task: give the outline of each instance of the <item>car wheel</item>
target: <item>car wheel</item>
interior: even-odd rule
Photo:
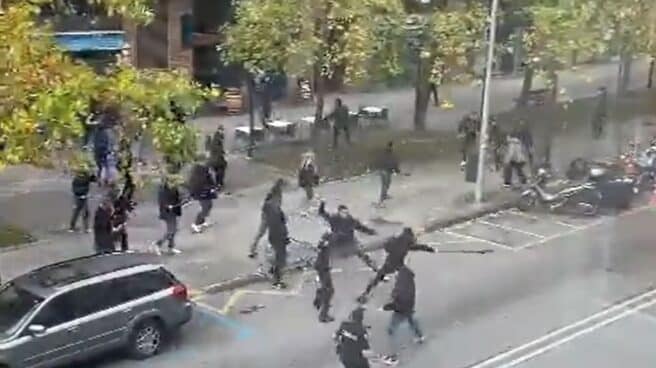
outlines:
[[[164,338],[164,330],[161,322],[154,319],[149,319],[138,324],[134,329],[131,336],[128,348],[131,356],[135,359],[141,360],[149,358],[157,354],[162,346]]]

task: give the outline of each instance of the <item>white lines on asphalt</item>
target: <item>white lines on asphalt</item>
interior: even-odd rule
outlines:
[[[575,225],[565,222],[561,221],[557,219],[551,214],[547,214],[546,221],[548,221],[565,227],[577,229],[581,229],[581,226]],[[524,212],[514,209],[512,209],[507,212],[513,215],[524,217],[534,221],[545,221],[545,218],[538,217],[529,215]]]
[[[592,315],[551,332],[517,347],[489,358],[467,368],[482,368],[494,366],[497,368],[509,368],[515,366],[545,353],[555,348],[594,331],[649,307],[656,305],[656,299],[652,299],[656,296],[656,290],[652,289],[622,302],[608,307]],[[529,349],[549,341],[560,336],[564,336],[540,348],[535,349],[520,356],[518,354],[529,350]],[[515,357],[518,356],[513,360],[504,364],[496,365],[507,359]],[[597,320],[597,322],[583,329],[583,327]]]
[[[455,232],[447,230],[440,230],[445,234],[454,236],[459,237],[464,239],[468,239],[475,242],[481,242],[496,246],[497,247],[507,250],[512,251],[516,251],[516,249],[507,245],[489,240],[469,235],[462,234]]]
[[[545,236],[519,229],[509,226],[494,223],[483,220],[479,220],[478,223],[489,226],[512,232],[516,232],[519,233],[533,237],[543,239],[546,237]]]

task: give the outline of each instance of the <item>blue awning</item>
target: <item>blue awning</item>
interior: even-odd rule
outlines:
[[[125,32],[121,31],[91,31],[87,32],[61,32],[54,35],[57,43],[66,50],[70,52],[101,51],[121,51],[127,47],[125,39]]]

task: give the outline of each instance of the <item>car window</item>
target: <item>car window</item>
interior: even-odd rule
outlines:
[[[39,304],[43,302],[43,299],[22,289],[11,283],[7,283],[0,290],[0,334],[9,335],[14,333],[16,328],[20,321],[33,311]]]
[[[174,285],[174,281],[167,273],[162,270],[155,270],[119,278],[112,281],[111,293],[112,297],[112,304],[116,305],[128,302],[157,292],[168,288]]]
[[[53,327],[103,310],[109,308],[107,296],[109,286],[107,282],[91,285],[79,288],[58,296],[49,302],[38,314],[33,321],[32,324],[42,325],[47,328]]]

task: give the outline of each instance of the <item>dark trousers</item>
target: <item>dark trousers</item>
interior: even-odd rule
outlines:
[[[316,291],[314,302],[314,306],[319,310],[319,318],[322,319],[328,317],[330,307],[332,298],[334,294],[334,289],[331,275],[330,271],[319,271],[318,274],[320,286]]]
[[[97,177],[100,178],[102,173],[103,168],[106,168],[107,164],[107,157],[108,153],[106,152],[96,152],[95,155],[95,160],[97,168]]]
[[[198,201],[199,203],[201,208],[195,220],[195,225],[199,226],[205,223],[207,218],[211,211],[213,204],[212,200],[210,199],[199,199]]]
[[[508,185],[512,185],[512,174],[514,170],[519,179],[521,184],[525,184],[527,180],[523,170],[525,163],[513,162],[509,162],[504,167],[504,184]]]
[[[360,355],[354,356],[340,355],[340,361],[345,368],[370,368],[369,362],[361,353]]]
[[[388,192],[391,185],[392,176],[392,172],[391,172],[387,170],[381,170],[380,173],[381,184],[381,188],[379,200],[381,203],[387,199],[389,198]]]
[[[385,262],[381,268],[377,271],[375,276],[371,279],[366,288],[364,294],[365,295],[369,294],[380,282],[384,280],[384,277],[397,271],[399,267],[394,267],[391,263]]]
[[[378,270],[375,263],[362,249],[356,239],[348,240],[342,240],[338,239],[335,241],[331,242],[330,246],[331,250],[331,255],[343,258],[355,254],[361,260],[370,268],[375,272]]]
[[[98,254],[109,253],[115,252],[113,239],[111,233],[103,233],[95,232],[94,236],[95,250]]]
[[[224,187],[225,173],[226,167],[223,165],[212,165],[211,168],[214,174],[216,184],[220,187]]]
[[[305,185],[303,188],[306,194],[307,201],[308,200],[312,200],[314,196],[314,190],[312,185]]]
[[[286,266],[287,258],[287,250],[285,245],[279,244],[273,244],[272,242],[272,247],[274,251],[274,263],[272,266],[273,284],[280,283],[282,280],[282,274]]]
[[[462,142],[461,147],[461,151],[462,161],[465,162],[467,161],[468,153],[470,150],[471,145],[475,144],[475,139],[469,138],[465,138]]]
[[[123,252],[127,252],[125,251],[129,250],[128,238],[127,229],[123,228],[121,229],[115,233],[115,241],[119,243],[121,248],[122,253]]]
[[[178,220],[177,216],[170,216],[163,219],[165,223],[166,229],[164,235],[156,242],[157,246],[161,247],[165,241],[168,241],[168,247],[171,249],[175,248],[175,237],[177,233],[178,224]]]
[[[439,96],[438,87],[436,84],[432,83],[430,85],[430,92],[433,97],[435,106],[439,106]]]
[[[86,196],[82,196],[78,197],[76,196],[74,200],[74,206],[72,216],[70,222],[70,229],[76,229],[77,220],[81,214],[82,216],[83,225],[85,230],[89,228],[89,212],[88,199]]]
[[[350,136],[350,130],[348,126],[339,126],[335,125],[333,129],[333,146],[336,147],[338,146],[338,141],[340,130],[343,130],[346,140],[346,142],[350,144],[351,141]]]

